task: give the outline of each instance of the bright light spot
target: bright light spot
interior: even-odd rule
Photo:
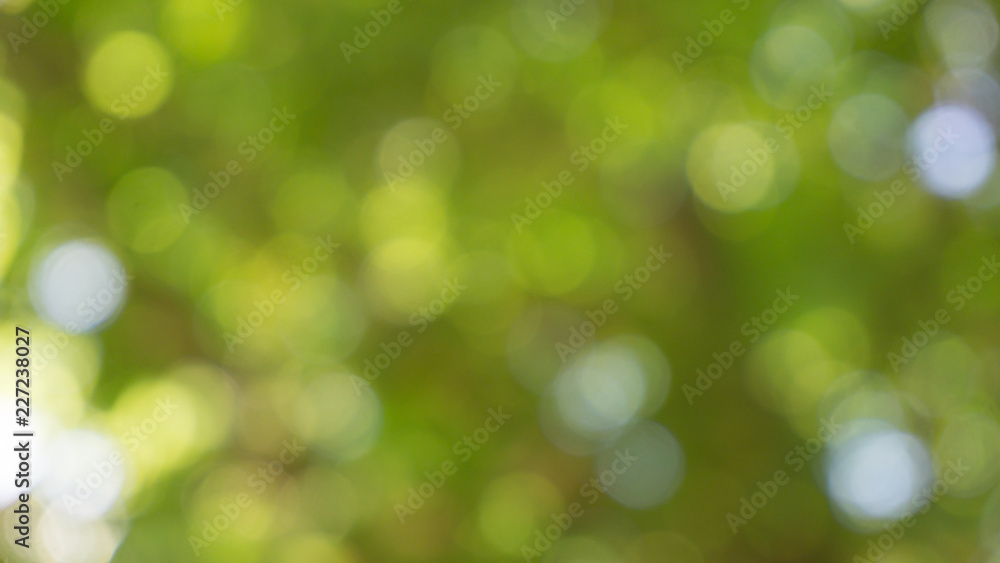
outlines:
[[[610,431],[627,424],[639,411],[645,398],[646,388],[642,367],[628,349],[604,346],[575,362],[557,378],[554,388],[556,403],[561,414],[568,424],[586,433],[598,433]]]
[[[70,333],[89,332],[108,322],[117,315],[126,298],[128,286],[126,273],[121,263],[107,248],[95,242],[78,240],[63,244],[49,253],[33,270],[29,289],[32,303],[38,314],[49,322]]]
[[[126,480],[126,457],[112,440],[104,435],[90,430],[71,430],[60,434],[49,447],[50,464],[46,478],[40,485],[39,492],[49,503],[57,505],[73,518],[80,520],[95,520],[107,514],[115,505],[121,496]]]
[[[838,507],[855,520],[886,520],[899,518],[920,508],[922,499],[918,494],[920,490],[928,485],[932,476],[931,461],[926,447],[912,435],[883,425],[879,428],[870,427],[832,446],[827,467],[829,494]]]
[[[600,344],[575,359],[556,376],[539,406],[539,417],[543,432],[554,445],[570,453],[581,454],[596,452],[620,435],[639,416],[655,412],[665,400],[670,382],[670,369],[667,360],[653,343],[642,337],[625,335]]]
[[[916,166],[923,171],[922,182],[932,193],[947,198],[962,198],[970,195],[979,189],[992,173],[996,157],[995,137],[993,129],[980,113],[966,106],[954,105],[941,105],[928,110],[917,119],[910,132],[910,148]]]
[[[61,563],[106,563],[110,562],[124,537],[123,533],[102,520],[88,521],[81,521],[73,518],[54,505],[43,513],[37,525],[38,542],[44,549],[43,561],[57,561]]]

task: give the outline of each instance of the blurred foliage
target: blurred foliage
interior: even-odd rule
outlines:
[[[884,554],[883,562],[1000,561],[999,286],[989,262],[998,251],[1000,179],[993,166],[1000,113],[995,6],[979,0],[748,0],[678,3],[632,0],[515,0],[504,2],[365,0],[278,2],[251,0],[7,0],[0,27],[0,272],[4,335],[21,325],[32,329],[34,423],[38,429],[31,552],[12,546],[11,510],[4,511],[5,561],[130,562],[591,561],[595,562],[858,561],[901,518],[900,507],[960,459],[970,467]],[[639,458],[606,491],[592,485],[628,449]],[[778,484],[778,470],[791,478],[748,518],[741,501]],[[831,418],[849,429],[809,451]],[[0,416],[12,420],[13,390],[7,385]],[[567,519],[553,542],[537,539]],[[14,489],[0,489],[2,504],[14,502]]]

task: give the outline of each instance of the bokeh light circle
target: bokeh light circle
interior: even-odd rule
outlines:
[[[511,30],[515,40],[528,55],[534,58],[549,62],[560,62],[570,60],[579,56],[595,41],[604,23],[605,16],[601,4],[610,3],[600,0],[593,0],[586,2],[567,2],[563,0],[518,0],[511,12]]]
[[[29,289],[33,306],[40,316],[66,331],[73,333],[92,331],[108,322],[117,315],[127,296],[129,276],[116,256],[104,246],[92,241],[76,240],[64,244],[47,253],[33,270]]]
[[[674,495],[683,481],[686,465],[683,448],[671,432],[661,424],[647,420],[639,422],[595,458],[595,476],[614,500],[626,507],[634,509],[648,509],[665,503]]]
[[[812,88],[817,88],[828,82],[833,70],[834,58],[831,48],[824,38],[810,28],[797,25],[789,25],[771,29],[758,40],[751,53],[750,71],[757,91],[770,105],[787,110],[794,110],[797,106],[806,103]]]
[[[91,55],[87,63],[84,76],[85,92],[90,102],[96,109],[121,119],[142,117],[156,111],[167,98],[172,88],[173,80],[173,64],[169,53],[155,37],[142,33],[130,31],[116,33],[105,38]]]
[[[932,41],[948,65],[953,68],[968,66],[981,66],[988,62],[996,50],[1000,31],[994,10],[990,5],[980,0],[936,0],[927,6],[925,17],[927,29]]]
[[[942,197],[953,199],[966,197],[976,192],[993,172],[996,158],[996,140],[994,131],[982,114],[970,107],[958,105],[941,105],[928,110],[915,121],[910,132],[910,151],[915,164],[922,172],[922,183],[930,192]]]
[[[380,433],[382,425],[382,406],[371,386],[358,376],[340,373],[320,376],[310,382],[302,392],[292,415],[293,425],[309,444],[333,460],[347,461],[359,458],[373,447]]]
[[[61,507],[75,519],[88,521],[97,519],[108,513],[120,500],[127,478],[127,458],[117,444],[101,433],[89,430],[71,430],[61,434],[50,444],[52,464],[40,489],[41,495],[48,501]]]
[[[775,126],[756,123],[714,125],[701,133],[692,144],[688,154],[686,169],[694,194],[701,202],[713,210],[725,213],[735,213],[770,208],[782,202],[795,187],[799,173],[799,159],[793,141],[785,137]]]
[[[920,491],[929,484],[933,475],[930,456],[925,445],[911,434],[871,421],[859,421],[844,429],[843,439],[837,439],[830,447],[827,467],[827,484],[831,500],[850,518],[861,522],[898,519],[923,507]]]
[[[988,119],[996,132],[1000,126],[1000,86],[991,74],[972,68],[961,68],[953,71],[941,78],[935,85],[935,97],[940,104],[960,104],[976,109]]]
[[[905,152],[905,136],[909,122],[903,110],[896,102],[882,95],[869,93],[851,97],[838,106],[833,115],[828,129],[827,138],[832,157],[839,167],[850,175],[865,181],[874,182],[885,180],[897,172],[902,165]]]
[[[180,207],[188,204],[187,189],[171,172],[156,168],[145,168],[128,173],[119,180],[112,189],[107,201],[108,220],[112,229],[121,241],[137,252],[144,253],[156,252],[168,247],[183,233],[188,223]]]

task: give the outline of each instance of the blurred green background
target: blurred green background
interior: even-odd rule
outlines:
[[[999,262],[1000,178],[994,167],[1000,114],[996,3],[979,0],[744,0],[685,3],[638,0],[513,0],[498,2],[383,0],[7,0],[0,11],[0,306],[11,385],[0,386],[0,417],[13,429],[14,326],[30,329],[34,443],[30,551],[16,546],[12,508],[4,510],[2,560],[58,562],[345,562],[419,561],[670,562],[1000,562]],[[12,438],[2,438],[0,473],[15,468]],[[10,507],[18,492],[4,476],[0,504]]]

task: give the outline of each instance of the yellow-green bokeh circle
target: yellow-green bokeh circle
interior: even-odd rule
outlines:
[[[105,38],[91,55],[86,65],[84,79],[84,91],[92,106],[101,111],[123,119],[145,116],[157,110],[167,98],[172,88],[173,78],[173,64],[169,53],[157,39],[147,34],[129,31],[112,34]]]
[[[181,205],[189,205],[186,187],[170,172],[157,168],[145,168],[129,172],[117,182],[109,195],[107,203],[108,221],[111,228],[120,241],[137,252],[144,253],[156,252],[168,247],[184,232],[187,222],[181,210]]]
[[[758,163],[750,152],[758,153],[766,147],[769,139],[748,125],[734,124],[726,126],[721,125],[710,128],[696,139],[689,153],[687,164],[687,173],[694,193],[704,204],[717,211],[731,213],[741,212],[756,208],[763,203],[772,189],[776,174],[776,158],[770,153]]]
[[[242,31],[247,12],[251,10],[246,3],[232,7],[229,2],[207,2],[203,0],[170,0],[163,7],[161,29],[166,40],[182,55],[190,60],[200,62],[213,62],[226,56],[232,51]]]

